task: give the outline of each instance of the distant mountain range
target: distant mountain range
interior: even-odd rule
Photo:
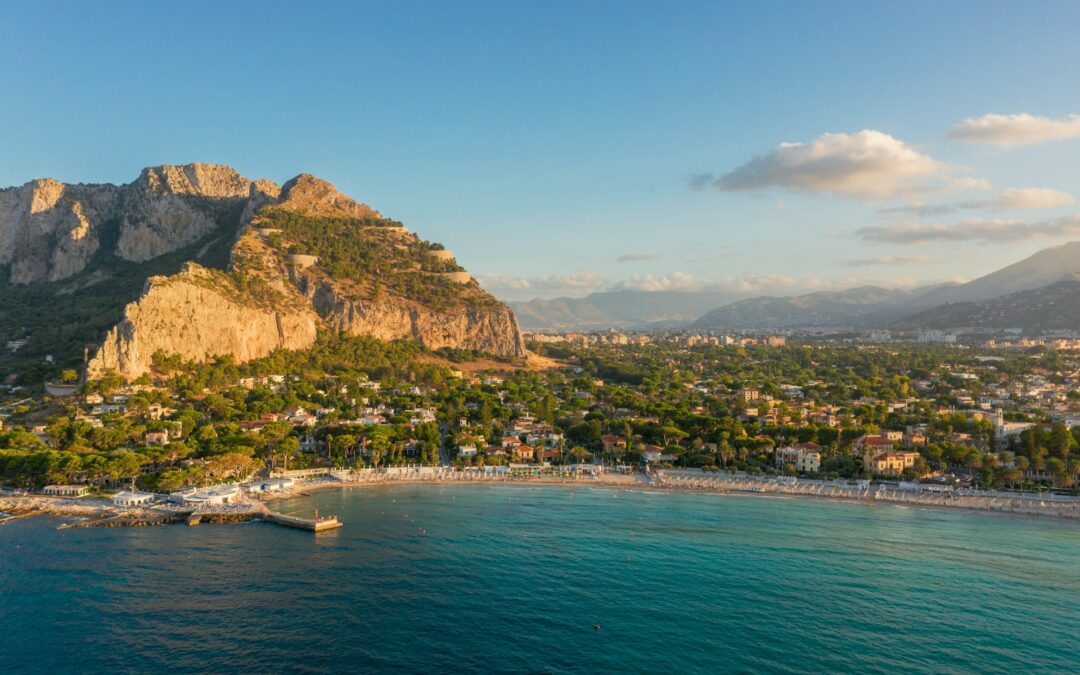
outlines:
[[[961,327],[1000,329],[1018,327],[1028,331],[1055,330],[1071,330],[1080,328],[1080,274],[1039,288],[1015,292],[987,300],[945,304],[923,311],[894,323],[894,328],[931,329],[953,329]]]
[[[940,284],[907,290],[866,286],[839,291],[822,291],[794,296],[763,296],[747,298],[732,292],[661,292],[612,291],[595,293],[580,299],[535,300],[513,305],[523,329],[578,330],[609,328],[640,328],[673,325],[713,330],[734,329],[762,329],[773,330],[811,328],[829,329],[881,327],[909,328],[1020,327],[1031,330],[1080,328],[1080,313],[1067,310],[1080,284],[1073,275],[1080,274],[1080,240],[1040,251],[1021,261],[964,284]]]
[[[871,286],[866,286],[842,291],[826,291],[791,297],[760,297],[747,299],[710,311],[692,325],[698,328],[747,328],[780,329],[796,326],[807,328],[825,328],[878,323],[886,321],[911,300],[911,292]]]
[[[705,291],[695,292],[665,291],[655,292],[618,290],[596,292],[582,298],[537,299],[526,302],[510,303],[518,317],[521,327],[526,330],[589,330],[611,328],[631,328],[672,325],[686,325],[696,320],[703,314],[716,307],[740,299],[738,294],[722,291]]]

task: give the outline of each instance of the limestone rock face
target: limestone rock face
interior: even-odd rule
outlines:
[[[27,284],[37,281],[63,279],[83,269],[99,248],[99,224],[114,213],[121,189],[110,185],[69,185],[50,179],[39,179],[19,187],[0,190],[0,264],[9,266],[10,283]]]
[[[317,312],[331,328],[354,335],[368,335],[384,340],[411,339],[432,350],[445,347],[475,350],[497,355],[523,358],[527,354],[517,321],[512,311],[503,304],[493,309],[461,307],[437,311],[397,298],[389,297],[376,301],[352,298],[338,293],[331,285],[325,284],[318,287],[312,295],[312,302]]]
[[[243,301],[230,286],[227,275],[213,272],[189,262],[179,274],[168,277],[151,277],[141,298],[126,307],[122,321],[108,333],[103,345],[88,365],[88,377],[95,378],[112,371],[130,378],[138,377],[150,369],[153,354],[159,350],[191,360],[203,362],[215,356],[232,355],[239,363],[262,357],[279,348],[295,350],[310,347],[316,339],[318,316],[308,307],[287,302],[275,307]]]
[[[206,164],[192,164],[184,166],[164,166],[145,169],[137,180],[127,187],[116,253],[123,259],[140,262],[151,259],[190,244],[212,231],[223,221],[238,220],[243,206],[251,193],[251,182],[229,167]]]
[[[277,187],[265,180],[257,185],[228,167],[208,163],[146,168],[137,180],[127,185],[70,185],[51,179],[38,179],[19,187],[0,190],[0,265],[9,266],[8,282],[18,285],[64,279],[83,271],[100,248],[106,227],[118,238],[114,253],[123,260],[143,262],[186,246],[221,226],[235,226],[245,212],[250,216],[256,209],[244,209],[250,199],[261,199],[267,190],[277,197]]]

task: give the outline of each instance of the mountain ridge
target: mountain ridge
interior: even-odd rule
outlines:
[[[8,301],[0,301],[0,318],[14,316],[23,326],[0,331],[9,341],[27,332],[32,345],[68,318],[46,307],[36,314],[28,307],[32,300],[67,298],[56,305],[99,304],[104,315],[116,317],[86,368],[94,378],[113,372],[129,378],[147,373],[159,351],[197,362],[224,355],[243,361],[264,356],[275,349],[303,349],[311,346],[322,329],[385,339],[411,339],[430,349],[466,349],[519,360],[527,355],[514,312],[484,291],[441,245],[426,242],[370,207],[342,194],[331,183],[304,173],[280,185],[264,179],[253,181],[222,165],[196,164],[145,168],[134,182],[121,186],[70,186],[54,181],[36,181],[0,192],[0,251],[7,274]],[[88,242],[74,262],[63,269],[53,263],[71,240]],[[68,359],[78,337],[90,338],[90,330],[75,324],[61,343]],[[12,265],[11,248],[26,247],[32,264]]]

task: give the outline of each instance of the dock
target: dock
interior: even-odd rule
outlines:
[[[287,527],[304,530],[316,533],[337,529],[343,526],[336,516],[330,516],[319,518],[316,514],[316,518],[310,519],[282,514],[271,511],[267,511],[261,516],[264,521]]]

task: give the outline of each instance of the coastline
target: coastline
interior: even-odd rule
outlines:
[[[823,493],[812,490],[820,484],[790,483],[745,477],[710,476],[706,474],[692,477],[684,475],[652,481],[640,473],[589,479],[500,478],[448,479],[388,479],[357,481],[325,481],[300,485],[292,490],[267,496],[263,501],[273,501],[306,498],[314,492],[335,489],[369,488],[392,485],[489,485],[598,488],[676,493],[697,493],[752,497],[801,498],[835,501],[872,506],[876,504],[904,506],[932,509],[953,509],[985,513],[1046,517],[1080,522],[1080,500],[1058,501],[1017,493],[1006,496],[995,496],[954,493],[907,492],[882,486],[862,490],[852,487],[849,493]],[[698,485],[686,484],[687,479],[717,482]]]
[[[398,477],[380,474],[378,478],[363,480],[317,480],[300,483],[288,490],[262,495],[230,506],[199,510],[158,506],[122,509],[101,498],[68,499],[35,495],[0,498],[0,526],[19,519],[43,515],[50,515],[76,519],[60,525],[59,529],[71,527],[140,527],[181,523],[196,514],[199,522],[210,524],[228,524],[264,518],[271,510],[266,504],[312,497],[314,493],[332,490],[366,489],[394,485],[500,485],[526,487],[570,487],[727,495],[731,496],[805,498],[836,501],[872,506],[876,504],[935,509],[950,509],[986,513],[1046,517],[1069,521],[1080,521],[1080,500],[1016,493],[979,493],[908,491],[882,485],[866,488],[836,483],[766,479],[745,476],[679,473],[663,473],[657,476],[638,474],[614,474],[591,478],[539,477],[488,477],[457,472],[460,476],[430,478]]]

